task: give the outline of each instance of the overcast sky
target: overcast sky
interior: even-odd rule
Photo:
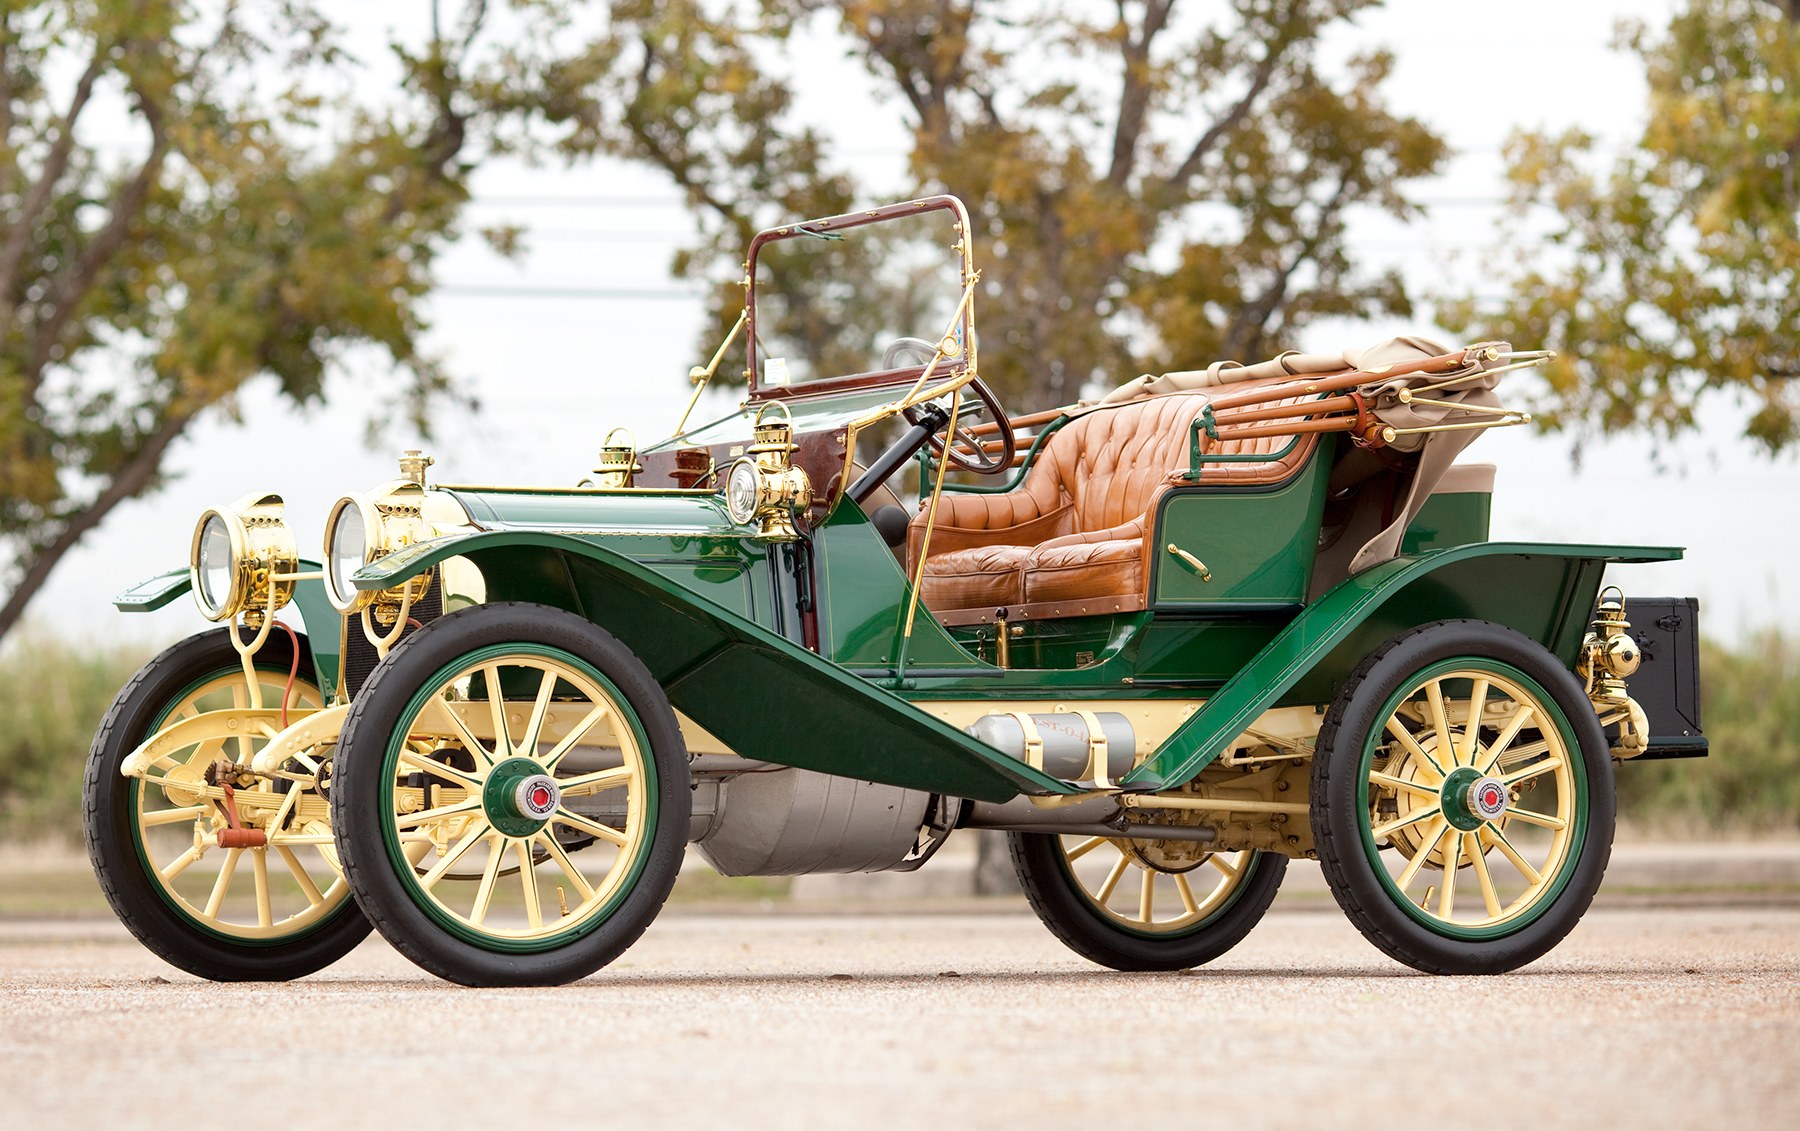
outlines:
[[[671,430],[687,391],[684,374],[696,360],[700,305],[666,274],[670,255],[693,231],[674,191],[651,173],[611,164],[561,172],[498,164],[481,172],[471,227],[508,219],[528,226],[532,253],[518,264],[499,260],[471,240],[442,259],[443,291],[431,300],[432,346],[484,406],[478,415],[446,408],[428,447],[444,481],[567,484],[585,475],[601,438],[613,425],[628,425],[644,443]],[[1671,2],[1520,0],[1502,6],[1395,0],[1329,44],[1334,53],[1385,42],[1399,53],[1389,96],[1396,109],[1427,119],[1460,154],[1445,176],[1416,190],[1432,209],[1428,220],[1406,227],[1372,216],[1355,223],[1351,238],[1371,267],[1399,264],[1415,286],[1475,284],[1494,238],[1500,144],[1514,126],[1581,126],[1608,139],[1629,140],[1641,124],[1644,82],[1632,59],[1608,49],[1614,21],[1624,14],[1665,22]],[[1615,572],[1629,594],[1698,594],[1707,632],[1732,640],[1766,623],[1800,627],[1799,461],[1755,458],[1726,421],[1710,420],[1704,431],[1663,454],[1674,470],[1653,474],[1641,438],[1589,446],[1579,474],[1571,469],[1567,440],[1516,428],[1487,433],[1464,458],[1498,463],[1494,538],[1687,545],[1688,561]],[[253,489],[282,492],[304,555],[315,555],[331,500],[392,476],[404,431],[375,451],[363,444],[370,408],[353,377],[338,377],[330,409],[296,414],[258,384],[241,399],[245,425],[209,422],[171,450],[174,481],[158,495],[123,506],[64,563],[33,606],[31,620],[79,637],[166,643],[206,626],[187,600],[149,616],[114,613],[108,598],[147,575],[184,563],[196,515]],[[852,136],[844,158],[862,170],[899,175],[905,134],[897,108],[854,96],[868,85],[854,68],[825,58],[801,108]],[[1341,350],[1409,329],[1445,337],[1427,324],[1362,324],[1321,327],[1296,347]],[[605,298],[582,292],[623,290],[642,297]],[[709,397],[717,410],[736,401],[726,392]]]

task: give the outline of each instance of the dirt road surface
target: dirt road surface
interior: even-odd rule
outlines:
[[[1415,976],[1371,949],[1333,909],[1275,910],[1239,949],[1205,970],[1183,975],[1120,975],[1087,965],[1009,902],[993,913],[666,914],[620,963],[583,983],[558,989],[471,991],[431,980],[375,939],[334,968],[298,984],[202,984],[166,967],[108,921],[0,922],[0,1127],[485,1128],[502,1126],[808,1128],[1312,1127],[1793,1128],[1800,1112],[1800,910],[1791,906],[1596,908],[1557,952],[1517,975],[1476,979]]]

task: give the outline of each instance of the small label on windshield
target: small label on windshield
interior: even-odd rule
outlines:
[[[787,386],[790,382],[789,372],[786,357],[772,357],[764,360],[763,384],[769,386]]]

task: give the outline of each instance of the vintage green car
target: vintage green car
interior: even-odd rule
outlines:
[[[585,977],[623,953],[660,910],[690,844],[726,876],[916,869],[958,828],[1003,829],[1031,907],[1078,954],[1121,970],[1165,970],[1205,963],[1240,941],[1270,906],[1291,857],[1316,858],[1345,913],[1378,948],[1421,971],[1509,971],[1544,954],[1572,929],[1600,885],[1614,829],[1614,759],[1701,754],[1692,601],[1639,602],[1603,588],[1607,563],[1674,560],[1677,548],[1488,542],[1493,468],[1452,462],[1484,428],[1527,421],[1495,397],[1500,377],[1548,355],[1396,339],[1365,350],[1139,377],[1092,401],[1010,418],[977,375],[975,232],[960,201],[936,197],[761,232],[747,250],[744,314],[706,367],[675,434],[646,448],[611,435],[581,487],[527,488],[434,482],[429,456],[405,453],[397,479],[338,501],[328,518],[322,564],[300,560],[278,495],[258,492],[200,518],[189,563],[119,597],[122,610],[156,609],[189,589],[215,628],[174,645],[131,680],[98,730],[86,779],[89,851],[115,911],[147,947],[209,979],[291,979],[327,966],[375,928],[424,969],[468,985],[552,984]],[[747,397],[724,419],[688,426],[699,392],[741,336]]]

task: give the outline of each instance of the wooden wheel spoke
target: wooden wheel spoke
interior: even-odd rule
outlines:
[[[487,683],[486,689],[495,736],[494,741],[493,758],[496,763],[510,757],[514,753],[506,721],[506,705],[498,665],[490,663],[481,668]]]
[[[1536,868],[1526,861],[1499,827],[1492,824],[1486,824],[1478,831],[1478,835],[1487,838],[1525,878],[1533,888],[1542,883],[1542,876]]]
[[[1403,816],[1397,817],[1372,828],[1371,835],[1375,840],[1380,841],[1394,832],[1423,820],[1440,817],[1441,809],[1438,804],[1422,806]]]
[[[400,815],[395,818],[395,829],[405,830],[427,823],[481,810],[482,806],[481,798],[477,795],[449,804],[422,811]]]
[[[144,814],[140,817],[140,824],[146,828],[157,827],[172,824],[192,821],[207,815],[212,810],[209,804],[196,805],[157,811]]]
[[[1075,861],[1086,855],[1101,845],[1108,843],[1107,837],[1095,836],[1083,841],[1074,847],[1066,851],[1065,855],[1067,860],[1071,862]]]
[[[204,913],[207,918],[217,918],[230,886],[242,849],[234,848],[226,850],[226,855],[208,898]]]
[[[483,923],[490,906],[499,872],[504,858],[504,838],[497,834],[489,836],[489,853],[470,913],[470,922],[478,926]]]
[[[275,848],[311,906],[318,906],[324,903],[324,897],[299,861],[292,849],[285,845],[276,845]]]
[[[1393,790],[1406,792],[1435,799],[1439,796],[1439,789],[1380,771],[1372,771],[1369,775],[1369,781],[1373,784],[1378,784]]]
[[[402,750],[398,759],[400,764],[464,787],[473,793],[479,794],[483,786],[483,780],[475,775],[409,750]]]
[[[1433,756],[1422,747],[1397,714],[1390,717],[1385,725],[1386,731],[1412,756],[1436,771],[1440,780],[1447,775],[1447,771],[1437,761]]]
[[[251,852],[253,877],[258,922],[258,926],[265,929],[273,926],[273,913],[267,862],[267,848],[252,848]]]
[[[596,704],[593,709],[564,736],[541,761],[546,771],[552,773],[563,757],[581,741],[591,729],[610,713],[610,709],[604,704]]]
[[[530,841],[524,839],[513,842],[518,861],[518,870],[528,924],[533,929],[541,929],[543,922],[536,875]]]
[[[576,776],[558,781],[558,786],[564,796],[589,796],[631,784],[637,777],[636,769],[628,765]]]
[[[1207,862],[1220,872],[1228,879],[1234,880],[1238,877],[1240,869],[1224,859],[1216,853],[1212,853],[1207,856]]]
[[[1561,818],[1528,810],[1515,808],[1507,811],[1507,818],[1520,820],[1526,823],[1553,830],[1559,831],[1567,827],[1567,822]]]
[[[452,703],[441,700],[433,700],[437,707],[449,722],[450,726],[471,756],[491,766],[496,764],[502,759],[486,747],[474,733]]]
[[[159,876],[165,884],[171,883],[204,855],[203,850],[196,847],[190,847],[158,872]]]
[[[1441,681],[1432,679],[1425,687],[1430,720],[1437,738],[1437,753],[1447,753],[1454,766],[1456,753],[1448,723]],[[1433,763],[1442,773],[1444,768],[1434,759]]]
[[[1501,781],[1509,786],[1560,768],[1565,764],[1561,758],[1550,757],[1502,776]]]
[[[1443,884],[1439,899],[1439,916],[1446,920],[1452,919],[1456,885],[1463,839],[1461,835],[1453,833],[1448,838],[1448,847],[1444,869]]]
[[[619,847],[627,846],[630,839],[625,832],[574,813],[566,808],[559,808],[549,819],[551,824],[560,823]]]
[[[1130,858],[1121,852],[1120,857],[1109,872],[1095,896],[1095,901],[1102,906],[1107,903],[1130,864]]]
[[[1468,713],[1465,723],[1465,740],[1463,748],[1458,752],[1455,759],[1459,765],[1475,765],[1480,746],[1479,738],[1481,721],[1490,687],[1490,682],[1486,677],[1474,680],[1468,704]]]
[[[436,865],[419,879],[420,886],[428,891],[489,832],[491,827],[484,818],[473,821],[469,829],[461,839],[446,852]]]
[[[1177,893],[1181,900],[1185,911],[1189,916],[1199,913],[1199,906],[1185,873],[1176,873],[1174,877]]]
[[[1492,744],[1487,747],[1484,758],[1476,768],[1483,774],[1491,773],[1493,767],[1508,749],[1519,733],[1529,722],[1533,716],[1535,709],[1531,704],[1521,704],[1514,712]]]
[[[1440,816],[1434,818],[1429,828],[1430,832],[1420,847],[1396,881],[1396,885],[1403,893],[1409,887],[1426,861],[1449,829],[1448,823]]]
[[[1478,835],[1473,832],[1463,833],[1464,853],[1471,860],[1481,893],[1486,911],[1490,919],[1497,919],[1503,914],[1497,891]]]
[[[1139,921],[1147,925],[1153,922],[1153,913],[1155,882],[1157,873],[1149,868],[1143,868],[1138,913]]]
[[[531,713],[517,747],[516,751],[528,757],[535,755],[538,739],[558,679],[554,671],[546,669],[540,683]]]
[[[543,846],[549,856],[574,886],[584,903],[594,895],[594,890],[553,835],[546,831],[538,834],[537,839]]]

